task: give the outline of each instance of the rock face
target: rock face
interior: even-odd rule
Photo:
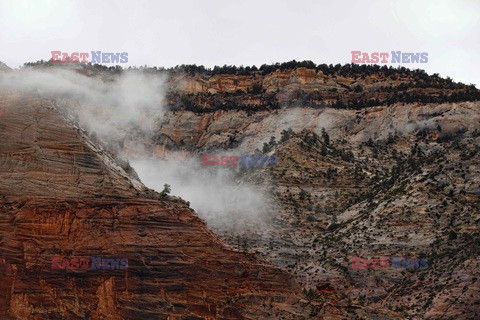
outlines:
[[[144,189],[141,183],[132,178],[107,154],[93,144],[83,131],[70,125],[59,113],[54,111],[54,107],[49,101],[26,95],[12,94],[3,95],[0,107],[0,125],[2,129],[0,133],[2,158],[0,190],[8,190],[8,195],[23,196],[27,194],[31,196],[56,197],[131,197],[135,196]]]
[[[241,148],[250,151],[269,141],[269,136],[280,137],[279,131],[291,127],[297,132],[306,131],[274,147],[273,151],[279,158],[279,166],[245,175],[240,181],[261,181],[258,185],[271,192],[277,206],[265,211],[273,217],[270,223],[259,228],[230,228],[228,223],[214,227],[213,221],[207,221],[213,229],[232,245],[236,244],[238,235],[247,238],[253,251],[261,252],[265,258],[295,275],[297,282],[314,289],[320,283],[328,282],[335,290],[348,296],[357,307],[356,314],[365,306],[377,311],[386,308],[396,312],[383,319],[405,318],[407,314],[415,319],[441,319],[442,315],[455,319],[476,319],[480,314],[477,298],[480,286],[479,261],[480,164],[478,155],[480,151],[480,103],[429,105],[409,105],[367,109],[357,113],[346,110],[325,110],[312,117],[314,110],[302,107],[290,111],[296,115],[285,122],[277,120],[284,110],[268,115],[261,112],[251,116],[237,117],[244,120],[235,136],[239,138]],[[429,269],[415,272],[404,270],[352,270],[351,260],[354,256],[366,259],[401,257],[408,259],[425,258],[429,260]],[[220,117],[209,116],[213,124],[196,136],[200,143],[199,150],[217,145],[224,131],[235,133],[228,124],[232,111],[219,113]],[[332,145],[324,146],[321,129],[325,123]],[[367,312],[367,318],[374,318],[373,314]],[[318,133],[319,138],[314,138],[312,133]],[[227,147],[229,139],[222,141]]]
[[[477,319],[480,315],[478,296],[480,288],[479,259],[480,166],[480,102],[463,102],[443,104],[407,104],[351,110],[299,108],[250,113],[235,110],[196,114],[186,111],[168,114],[160,125],[160,132],[170,144],[153,146],[153,154],[166,158],[185,147],[175,143],[183,140],[193,156],[204,151],[237,147],[248,153],[268,142],[271,135],[280,140],[282,130],[293,129],[297,134],[273,147],[272,152],[279,157],[279,167],[258,168],[237,178],[237,182],[251,184],[270,193],[275,200],[275,207],[265,209],[264,215],[271,215],[271,220],[258,227],[247,225],[242,229],[232,221],[218,225],[207,219],[213,230],[233,246],[237,246],[239,236],[248,239],[251,251],[258,252],[278,266],[294,274],[299,283],[314,290],[323,282],[337,293],[345,294],[351,301],[339,299],[341,304],[353,303],[355,307],[349,319],[364,314],[367,319],[379,317],[380,309],[390,310],[380,319],[443,319]],[[369,259],[389,258],[389,270],[353,270],[351,259],[357,257]],[[415,271],[391,268],[393,257],[428,260],[428,269]],[[326,128],[330,143],[325,142],[321,128]],[[186,131],[172,130],[177,126],[191,128]]]
[[[173,71],[168,78],[166,102],[169,108],[158,122],[153,136],[143,136],[133,129],[121,147],[127,155],[137,156],[134,143],[142,143],[154,158],[188,158],[209,151],[252,152],[275,136],[276,140],[265,153],[278,155],[278,167],[236,172],[235,184],[252,184],[269,194],[275,203],[263,212],[270,220],[241,228],[238,223],[207,223],[233,247],[240,248],[239,237],[245,238],[251,252],[257,252],[292,275],[307,290],[302,301],[296,286],[288,275],[249,255],[234,252],[211,233],[184,201],[155,193],[138,182],[128,165],[121,164],[95,145],[83,132],[63,119],[47,100],[11,93],[2,96],[0,107],[0,187],[1,201],[0,248],[0,312],[11,318],[73,318],[264,319],[317,317],[331,319],[476,319],[480,317],[479,291],[480,133],[480,97],[477,89],[419,72],[366,69],[352,73],[348,66],[341,72],[303,68],[241,74],[186,74]],[[128,259],[127,270],[51,270],[51,258],[59,256],[69,258],[98,257]],[[385,258],[428,259],[427,270],[352,269],[351,258]],[[99,76],[93,70],[88,76]]]
[[[168,82],[168,92],[166,102],[172,110],[188,110],[198,112],[209,112],[221,110],[241,110],[254,111],[278,109],[282,107],[300,106],[319,108],[329,107],[359,109],[369,106],[379,106],[402,102],[406,103],[419,102],[425,103],[432,102],[440,103],[449,102],[471,101],[480,99],[480,91],[473,87],[455,83],[448,79],[441,79],[438,75],[430,76],[423,72],[374,66],[370,67],[364,66],[339,65],[331,68],[309,68],[301,67],[259,72],[255,71],[237,74],[216,74],[212,75],[207,73],[187,74],[180,72],[172,72]]]
[[[242,172],[236,183],[252,184],[270,194],[275,201],[275,207],[264,209],[271,219],[268,224],[240,226],[227,223],[218,225],[207,219],[208,224],[232,246],[239,246],[237,238],[242,237],[248,240],[250,248],[283,269],[293,273],[300,284],[320,294],[330,290],[336,294],[340,305],[349,306],[347,319],[362,317],[369,319],[476,319],[480,317],[479,247],[480,177],[480,101],[449,101],[461,87],[418,86],[410,76],[395,78],[380,74],[363,77],[334,77],[303,68],[247,77],[229,75],[173,77],[170,104],[175,107],[158,122],[157,135],[152,142],[151,155],[163,158],[177,157],[180,151],[185,158],[212,151],[218,153],[249,153],[269,142],[272,135],[279,142],[284,130],[293,129],[296,133],[291,138],[274,145],[269,152],[279,156],[279,167]],[[353,270],[351,259],[357,257],[369,260],[383,258],[400,257],[406,259],[427,259],[429,263],[427,270],[377,269]],[[424,96],[438,97],[438,101],[430,102]],[[253,93],[255,84],[262,89],[261,93]],[[326,130],[330,143],[326,143],[322,128]],[[370,99],[378,99],[379,104],[369,105]],[[339,106],[331,102],[339,99],[345,104]],[[390,96],[403,97],[397,102]],[[356,85],[361,85],[363,90],[355,90]]]
[[[344,139],[355,144],[365,142],[371,139],[387,139],[389,135],[408,136],[422,130],[436,131],[439,125],[442,129],[442,135],[453,134],[460,132],[473,132],[478,126],[480,115],[478,111],[478,102],[462,102],[450,104],[399,104],[367,108],[360,110],[325,108],[320,109],[301,107],[268,111],[263,110],[252,113],[240,110],[221,110],[209,113],[194,113],[190,111],[178,111],[168,113],[159,121],[156,138],[152,145],[151,151],[154,156],[168,157],[173,152],[183,151],[196,152],[200,150],[214,150],[218,148],[227,149],[238,148],[250,152],[257,148],[261,149],[264,143],[269,141],[271,136],[280,137],[281,132],[290,128],[297,132],[307,129],[320,135],[323,127],[327,130],[333,139]]]
[[[312,312],[311,306],[300,304],[299,288],[288,274],[250,255],[233,251],[214,235],[183,201],[167,196],[159,200],[159,195],[149,190],[114,162],[111,157],[93,144],[82,131],[70,125],[46,100],[18,92],[1,92],[0,102],[0,317],[10,319],[209,319],[304,319]],[[66,259],[100,257],[107,259],[128,259],[128,269],[52,269],[53,257],[62,257]]]

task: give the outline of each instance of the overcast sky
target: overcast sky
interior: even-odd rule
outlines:
[[[249,65],[307,59],[319,63],[350,63],[351,51],[374,52],[402,51],[407,52],[428,52],[429,61],[425,64],[403,64],[411,68],[422,67],[429,73],[437,73],[468,84],[473,83],[480,89],[480,0],[421,0],[329,1],[271,0],[236,1],[220,0],[123,1],[13,0],[0,0],[0,60],[14,69],[25,62],[51,59],[51,51],[56,50],[69,53],[97,51],[110,52],[128,52],[129,65],[172,66],[179,64],[202,64],[208,67],[227,64]]]

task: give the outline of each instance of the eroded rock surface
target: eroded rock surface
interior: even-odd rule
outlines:
[[[235,252],[216,237],[183,201],[167,196],[158,201],[159,194],[148,190],[137,180],[114,162],[110,156],[92,143],[81,130],[72,126],[58,113],[48,101],[25,93],[3,92],[0,99],[0,317],[11,319],[74,319],[78,318],[113,319],[306,319],[312,311],[311,305],[301,301],[300,289],[288,274],[251,255]],[[71,259],[96,257],[128,259],[128,268],[124,270],[52,270],[52,257],[59,256]]]

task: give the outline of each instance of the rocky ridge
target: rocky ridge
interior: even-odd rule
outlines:
[[[308,318],[314,306],[301,302],[300,289],[287,274],[251,255],[234,252],[209,230],[184,201],[148,190],[137,179],[114,162],[113,158],[92,143],[80,129],[74,127],[63,118],[49,101],[24,93],[2,92],[0,99],[0,219],[0,314],[3,319],[43,319],[47,318],[138,319],[153,318],[166,319],[295,319]],[[52,257],[70,258],[97,256],[128,259],[128,268],[124,270],[52,270]]]
[[[476,319],[480,314],[478,273],[480,176],[478,159],[480,124],[480,106],[478,101],[448,102],[454,92],[439,85],[434,88],[416,88],[415,78],[372,77],[343,79],[337,88],[342,87],[345,101],[360,101],[354,105],[330,103],[323,94],[329,90],[327,77],[313,70],[278,70],[267,75],[253,77],[228,75],[173,77],[172,90],[180,100],[172,99],[172,111],[159,121],[157,134],[152,143],[152,156],[168,158],[181,152],[188,157],[211,151],[259,152],[274,136],[276,143],[266,148],[266,153],[279,155],[279,167],[243,172],[239,183],[255,184],[271,194],[281,208],[274,207],[264,213],[271,221],[256,228],[253,223],[240,228],[208,221],[212,228],[232,245],[250,252],[256,252],[294,275],[309,293],[320,294],[327,288],[339,294],[339,301],[350,313],[346,319],[378,317],[379,310],[386,310],[382,319],[408,318],[417,319]],[[425,258],[429,260],[429,270],[352,270],[351,257],[370,259],[386,257]],[[390,103],[382,88],[397,87],[394,97],[405,90],[413,100]],[[321,92],[319,103],[310,104],[314,92]],[[295,132],[289,139],[280,140],[290,128]],[[278,105],[268,103],[269,94],[273,92]],[[253,93],[255,81],[261,84],[262,92]],[[422,96],[439,97],[438,102],[429,102]],[[379,105],[366,103],[372,96],[379,100]],[[300,100],[294,97],[299,90],[307,92]],[[227,99],[241,101],[229,105]],[[362,85],[362,91],[354,89],[357,84]]]
[[[225,240],[240,251],[256,252],[293,275],[305,289],[304,296],[311,305],[319,298],[324,307],[313,311],[312,315],[345,319],[474,319],[479,316],[478,283],[479,172],[478,159],[480,116],[477,89],[424,73],[380,68],[361,68],[353,72],[336,67],[332,68],[292,68],[246,72],[242,74],[174,71],[169,73],[167,103],[169,111],[159,120],[154,137],[145,137],[132,130],[124,144],[124,153],[132,157],[138,156],[129,141],[150,146],[148,155],[167,159],[174,157],[190,158],[209,151],[250,152],[267,147],[266,153],[279,155],[280,165],[275,168],[242,172],[238,183],[255,184],[271,194],[277,205],[262,213],[270,222],[256,226],[251,224],[242,229],[206,222]],[[396,256],[430,259],[429,269],[415,272],[394,270],[352,270],[350,259],[355,256],[369,259]],[[277,140],[269,145],[272,136]]]

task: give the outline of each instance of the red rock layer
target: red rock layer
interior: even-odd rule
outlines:
[[[111,158],[90,142],[81,131],[70,126],[48,101],[29,96],[12,93],[0,95],[0,317],[12,319],[226,319],[302,319],[312,311],[299,304],[299,289],[287,274],[252,256],[234,252],[218,239],[183,201],[168,197],[165,201],[148,199],[145,187],[115,164]],[[69,258],[98,257],[128,259],[128,268],[124,270],[52,270],[52,257],[58,256]]]

